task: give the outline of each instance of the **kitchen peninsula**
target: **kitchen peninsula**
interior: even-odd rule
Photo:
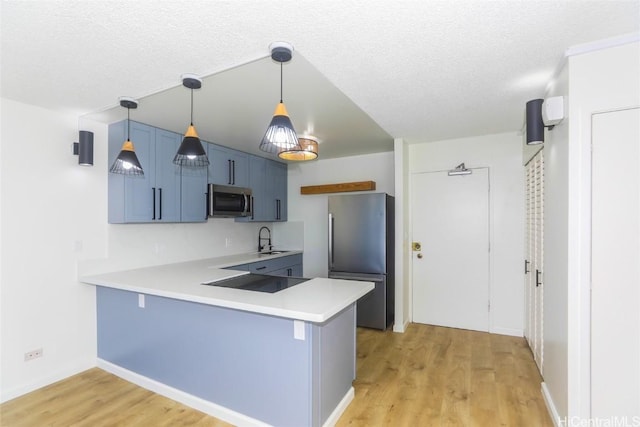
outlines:
[[[272,293],[203,285],[250,273],[227,268],[266,259],[264,255],[253,253],[164,265],[83,277],[81,281],[96,286],[98,342],[98,366],[137,384],[237,425],[318,426],[334,423],[353,397],[352,381],[355,377],[355,301],[373,289],[373,283],[318,278]],[[268,255],[268,259],[290,256],[296,252]]]

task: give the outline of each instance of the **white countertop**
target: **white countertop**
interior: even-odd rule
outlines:
[[[357,281],[321,278],[316,278],[275,293],[268,293],[221,287],[201,285],[249,273],[245,271],[222,270],[226,267],[301,253],[300,251],[291,251],[282,254],[266,256],[250,253],[135,269],[81,277],[80,281],[85,283],[187,301],[276,316],[319,323],[323,323],[374,288],[373,283]]]

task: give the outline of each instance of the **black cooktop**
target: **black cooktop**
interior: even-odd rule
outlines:
[[[213,286],[224,287],[270,293],[274,293],[307,281],[308,279],[304,278],[281,276],[275,276],[256,274],[248,274],[210,283],[204,283],[204,285]]]

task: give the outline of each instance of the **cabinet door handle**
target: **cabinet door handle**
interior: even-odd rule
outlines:
[[[231,161],[232,167],[232,185],[235,185],[235,160],[233,160]]]
[[[527,274],[529,273],[528,266],[529,263],[531,263],[527,260],[525,260],[524,263],[524,273]]]
[[[266,266],[264,266],[256,268],[256,270],[263,270],[267,268]]]
[[[208,196],[208,192],[206,192],[204,193],[205,197],[205,220],[207,220],[209,215],[209,209]]]
[[[292,276],[292,268],[288,268],[287,270],[287,274],[288,276]]]
[[[253,220],[255,219],[254,202],[254,198],[252,195],[250,200],[251,206],[251,219]]]
[[[155,220],[156,218],[156,188],[154,187],[152,187],[152,197],[153,213],[152,220]]]
[[[542,283],[540,281],[541,270],[540,272],[537,268],[536,271],[536,287],[539,287]]]
[[[162,220],[162,188],[159,188],[159,215],[158,220]]]

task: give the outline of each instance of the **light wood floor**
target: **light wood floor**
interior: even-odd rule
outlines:
[[[540,392],[540,377],[524,339],[434,326],[411,324],[404,334],[358,329],[357,379],[354,384],[356,392],[354,400],[336,426],[552,426]],[[0,405],[0,427],[78,426],[83,427],[122,426],[228,426],[228,424],[129,383],[99,369],[95,368]]]
[[[359,329],[357,352],[358,359],[355,385],[355,398],[338,422],[337,427],[354,426],[479,426],[540,427],[553,426],[545,406],[540,389],[541,379],[531,353],[524,339],[478,332],[411,323],[404,334]]]

